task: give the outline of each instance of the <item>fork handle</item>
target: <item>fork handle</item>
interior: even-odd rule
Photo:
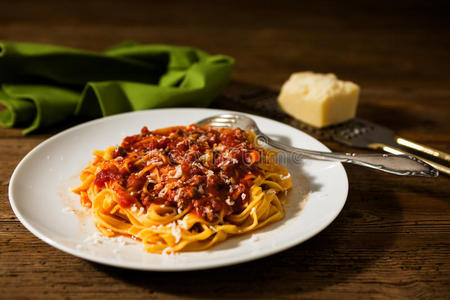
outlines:
[[[349,153],[327,152],[323,152],[301,149],[293,147],[277,142],[259,131],[254,133],[256,133],[258,140],[267,143],[275,148],[279,149],[308,158],[329,161],[337,161],[345,163],[349,163],[371,168],[393,174],[407,176],[415,176],[434,177],[438,176],[438,171],[423,161],[413,156],[407,155],[379,154],[363,154]]]
[[[450,175],[450,154],[444,152],[439,150],[434,149],[430,147],[413,142],[398,136],[397,136],[389,143],[377,144],[373,144],[369,145],[370,148],[375,149],[381,149],[388,153],[399,154],[405,154],[412,155],[418,158],[427,163],[446,175]]]

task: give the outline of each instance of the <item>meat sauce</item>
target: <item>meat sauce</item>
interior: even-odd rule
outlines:
[[[240,129],[214,129],[210,127],[198,127],[194,124],[187,127],[173,127],[151,131],[147,127],[143,127],[140,134],[126,137],[113,153],[113,159],[105,162],[102,169],[96,175],[95,183],[99,188],[103,188],[108,184],[117,192],[119,205],[125,208],[129,207],[138,202],[147,207],[153,203],[160,204],[176,208],[180,212],[187,209],[206,219],[211,221],[218,217],[222,210],[227,215],[240,211],[247,205],[250,198],[249,190],[257,176],[261,175],[256,165],[260,159],[260,152],[248,139],[247,133]]]

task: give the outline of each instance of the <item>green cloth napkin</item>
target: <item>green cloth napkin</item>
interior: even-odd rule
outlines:
[[[228,82],[234,62],[232,58],[221,55],[210,55],[195,48],[164,45],[143,45],[132,43],[123,43],[103,52],[93,52],[51,45],[11,42],[0,42],[0,102],[5,108],[0,113],[0,126],[27,126],[23,134],[27,134],[37,129],[47,127],[76,116],[84,118],[96,118],[136,110],[141,110],[159,107],[186,106],[208,106],[219,94]]]

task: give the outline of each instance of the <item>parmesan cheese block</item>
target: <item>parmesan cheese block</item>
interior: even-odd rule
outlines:
[[[303,122],[316,127],[322,127],[340,123],[351,119],[355,117],[359,95],[359,86],[352,82],[339,80],[334,74],[321,74],[310,72],[302,72],[292,74],[288,81],[283,84],[278,100],[280,106],[286,113]]]

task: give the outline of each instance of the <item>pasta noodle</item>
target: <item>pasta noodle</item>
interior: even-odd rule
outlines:
[[[216,129],[209,127],[198,127],[194,124],[186,127],[180,126],[149,131],[145,126],[139,134],[126,137],[119,146],[94,151],[95,159],[80,173],[81,185],[72,191],[80,195],[81,204],[91,209],[95,225],[103,235],[110,237],[122,235],[141,241],[144,245],[146,251],[154,253],[170,253],[184,251],[195,251],[207,249],[231,236],[246,233],[284,218],[284,210],[280,196],[288,191],[291,186],[291,179],[287,169],[276,164],[274,159],[276,152],[259,146],[253,133],[238,129]]]

